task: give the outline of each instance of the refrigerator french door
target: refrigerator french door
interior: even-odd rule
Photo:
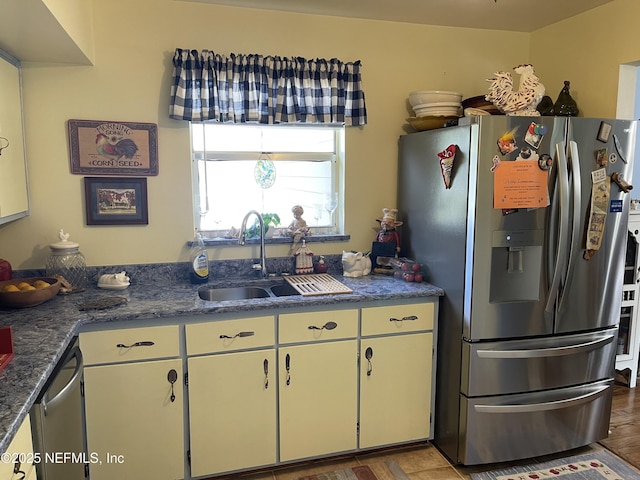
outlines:
[[[623,271],[629,197],[608,178],[614,173],[624,179],[631,179],[636,122],[572,118],[491,116],[466,119],[469,124],[400,136],[398,207],[405,223],[402,229],[403,254],[427,266],[428,281],[446,290],[440,306],[435,443],[453,462],[471,465],[526,458],[565,450],[597,441],[607,436]],[[495,172],[502,162],[539,160],[540,169],[549,168],[544,176],[549,201],[536,208],[502,208]],[[585,257],[587,233],[591,227],[592,197],[595,186],[591,172],[605,173],[609,192],[606,214],[599,217],[602,234],[600,246],[589,258]],[[445,188],[438,154],[451,145],[457,145],[450,188]],[[510,179],[528,188],[526,177]]]

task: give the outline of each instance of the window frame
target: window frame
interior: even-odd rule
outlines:
[[[194,228],[201,232],[206,239],[223,239],[229,228],[200,230],[200,217],[201,201],[199,171],[199,163],[206,158],[210,161],[241,161],[256,162],[266,156],[275,162],[298,161],[320,162],[329,161],[331,166],[331,191],[338,194],[338,207],[333,215],[333,225],[325,225],[317,226],[313,225],[312,212],[308,211],[303,215],[312,230],[312,236],[324,236],[333,235],[344,236],[344,195],[345,169],[345,125],[293,125],[289,124],[281,125],[247,125],[247,127],[278,128],[296,129],[296,127],[331,128],[333,133],[334,152],[269,152],[247,151],[224,151],[208,150],[200,151],[194,151],[193,132],[194,125],[205,127],[216,122],[189,122],[192,184],[192,211]],[[281,222],[279,228],[286,228],[290,221],[288,217],[281,215]],[[334,227],[336,232],[331,232]]]

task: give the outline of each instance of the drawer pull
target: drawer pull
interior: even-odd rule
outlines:
[[[175,369],[171,369],[168,373],[167,378],[171,385],[171,394],[170,398],[171,402],[175,402],[174,384],[177,380],[178,376],[176,371]]]
[[[264,359],[263,366],[265,378],[264,381],[264,388],[267,389],[268,387],[268,368],[269,364],[268,359]]]
[[[410,315],[412,316],[407,316],[400,319],[395,318],[391,317],[389,320],[389,321],[394,322],[401,322],[406,320],[409,321],[413,321],[418,319],[418,316],[414,315]]]
[[[130,344],[132,345],[118,344],[115,346],[118,348],[127,348],[127,349],[135,347],[144,346],[153,346],[155,342],[151,341],[141,341]]]
[[[252,336],[256,333],[253,331],[242,331],[232,336],[224,335],[220,335],[219,339],[233,339],[237,337],[247,337]]]
[[[286,374],[286,384],[287,386],[290,385],[290,379],[291,381],[290,374],[290,354],[286,354],[285,360]]]
[[[368,347],[365,352],[365,358],[367,359],[368,363],[367,372],[367,376],[371,376],[373,368],[372,369],[372,364],[371,360],[373,356],[373,351],[371,347]]]
[[[317,330],[321,330],[325,329],[328,330],[332,330],[336,328],[337,327],[337,323],[336,323],[332,321],[326,323],[321,327],[319,327],[312,325],[309,326],[308,329]]]

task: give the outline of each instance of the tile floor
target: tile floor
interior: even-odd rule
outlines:
[[[275,470],[234,477],[243,480],[295,480],[301,476],[325,472],[391,460],[396,461],[411,480],[469,480],[471,473],[495,469],[503,465],[493,465],[476,467],[452,466],[439,450],[429,443],[422,445],[410,446],[371,453],[366,453],[325,460],[320,460],[288,467],[281,467]],[[588,446],[558,455],[552,455],[538,458],[533,461],[529,460],[517,462],[510,462],[507,466],[535,463],[551,460],[556,457],[563,457],[573,455],[579,455],[604,448],[598,444]]]

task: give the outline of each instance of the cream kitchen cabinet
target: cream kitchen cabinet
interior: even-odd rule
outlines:
[[[189,421],[191,475],[195,477],[275,464],[277,460],[276,434],[276,395],[277,387],[276,374],[274,316],[264,316],[185,325],[188,362]]]
[[[87,428],[86,432],[88,453],[96,455],[99,461],[90,464],[90,480],[99,480],[151,478],[172,480],[183,478],[185,461],[184,434],[183,370],[179,344],[178,326],[159,326],[84,333],[80,333],[80,346],[85,359],[84,378],[84,397]]]
[[[18,60],[0,50],[0,225],[27,216],[29,211],[26,162],[23,135],[23,126],[21,92],[21,72]]]
[[[287,461],[353,450],[357,448],[357,350],[358,310],[350,309],[288,314],[280,314],[278,324],[279,346],[279,409],[280,461]]]
[[[360,355],[360,429],[359,448],[368,448],[433,438],[431,416],[433,402],[432,387],[435,376],[433,370],[433,351],[434,303],[366,308],[362,309]]]
[[[36,480],[37,477],[34,463],[45,460],[40,457],[36,457],[34,453],[31,431],[30,415],[27,415],[6,451],[2,456],[0,463],[0,479],[5,480]]]
[[[115,462],[90,465],[91,479],[192,478],[233,474],[249,470],[368,449],[430,439],[433,435],[431,416],[434,400],[434,366],[432,362],[436,339],[437,299],[390,302],[379,301],[342,308],[324,306],[312,311],[308,309],[272,310],[238,316],[232,313],[165,319],[162,326],[83,332],[79,342],[85,358],[85,398],[88,452],[116,455]],[[177,380],[172,384],[167,380],[170,371],[175,369]]]

